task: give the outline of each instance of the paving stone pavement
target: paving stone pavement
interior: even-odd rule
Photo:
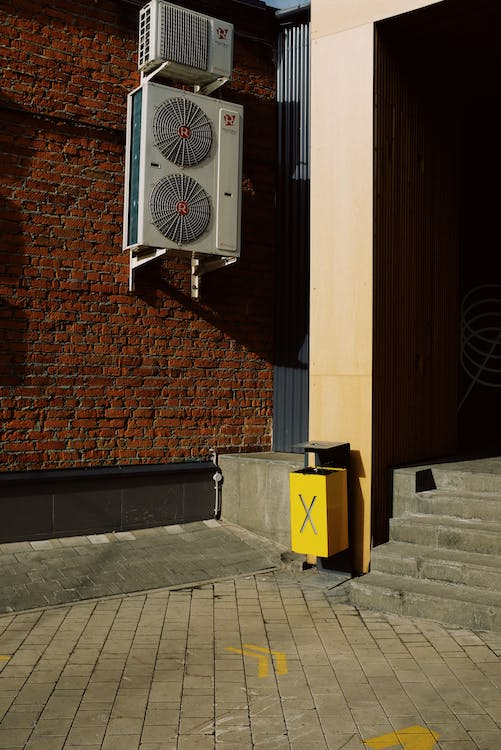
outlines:
[[[174,589],[165,588],[139,594],[117,596],[0,616],[0,747],[4,750],[175,750],[352,750],[402,747],[408,750],[499,750],[501,746],[501,636],[442,626],[433,622],[357,610],[346,602],[346,584],[339,585],[335,575],[313,571],[275,570]]]
[[[123,532],[29,542],[0,544],[0,613],[15,611],[93,598],[216,579],[280,566],[281,548],[235,525],[214,520]]]

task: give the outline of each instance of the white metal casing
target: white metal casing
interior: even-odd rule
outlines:
[[[140,10],[139,21],[138,69],[147,72],[165,63],[160,75],[182,82],[199,85],[205,85],[217,79],[227,79],[231,76],[233,63],[233,43],[234,29],[233,24],[185,9],[163,0],[152,0]]]
[[[243,107],[239,105],[150,82],[146,82],[128,95],[124,223],[124,249],[163,248],[198,254],[207,254],[238,258],[240,254]],[[180,166],[165,156],[159,145],[158,127],[154,135],[154,126],[160,122],[162,132],[169,131],[171,139],[184,147],[201,140],[196,131],[201,117],[205,123],[204,135],[208,136],[208,121],[210,128],[210,147],[203,145],[206,155],[199,163],[188,166]],[[192,180],[204,193],[202,211],[196,206],[191,187],[185,194],[172,197],[170,190],[171,183],[187,182]],[[192,128],[188,117],[185,125],[182,116],[173,124],[164,119],[173,110],[181,108],[191,109]],[[192,237],[178,236],[175,229],[185,225],[185,235],[190,232],[191,220],[198,222]],[[176,129],[189,131],[185,138],[176,138]]]

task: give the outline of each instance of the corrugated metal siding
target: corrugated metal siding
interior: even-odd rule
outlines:
[[[278,171],[277,204],[279,219],[275,345],[273,448],[278,451],[291,451],[295,443],[308,440],[309,283],[310,148],[309,138],[310,96],[310,23],[304,19],[281,26],[279,39],[277,78],[278,122]]]
[[[386,44],[384,35],[376,29],[375,88],[374,303],[374,346],[373,401],[374,407],[372,509],[374,544],[384,542],[388,536],[388,522],[391,512],[388,469],[393,465],[409,463],[452,453],[456,447],[456,431],[458,299],[458,204],[454,112],[446,109],[427,87],[407,76],[405,62]]]

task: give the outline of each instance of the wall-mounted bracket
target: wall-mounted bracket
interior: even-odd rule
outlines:
[[[166,254],[167,249],[163,248],[138,248],[130,248],[129,275],[129,291],[134,291],[134,275],[135,269],[141,266],[153,261]]]
[[[141,72],[141,84],[148,82],[153,79],[164,71],[171,63],[168,61],[163,63],[149,73]]]
[[[196,85],[194,87],[194,93],[203,95],[208,96],[229,81],[229,77],[220,77],[209,83],[204,86]]]
[[[229,78],[228,76],[224,77],[220,77],[204,85],[193,84],[193,89],[194,93],[208,96],[228,82]],[[171,64],[171,61],[166,61],[150,72],[148,73],[141,73],[141,84],[146,83],[162,75],[163,72],[168,69]],[[165,82],[165,78],[170,76],[163,75],[163,82]],[[174,82],[177,79],[173,78]]]
[[[209,256],[210,258],[193,255],[191,262],[191,298],[198,301],[200,298],[201,283],[202,277],[206,273],[220,269],[233,264],[238,260],[234,257],[218,256]]]
[[[209,255],[198,256],[193,254],[191,260],[191,280],[190,287],[192,300],[200,300],[201,281],[201,277],[205,274],[209,272],[224,268],[235,263],[238,258],[225,256]],[[133,291],[135,286],[134,277],[136,269],[165,255],[167,252],[167,248],[159,248],[139,247],[131,247],[129,253],[130,258],[129,265],[129,291]]]

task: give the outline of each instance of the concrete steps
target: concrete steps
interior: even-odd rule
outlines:
[[[437,515],[409,514],[408,516],[392,519],[390,523],[390,536],[393,540],[417,544],[424,544],[435,548],[439,547],[447,549],[461,549],[465,551],[492,554],[501,554],[501,524],[489,523],[479,520],[469,520]]]
[[[351,603],[361,608],[374,609],[410,616],[424,617],[472,629],[483,629],[501,632],[501,458],[403,469],[394,473],[394,517],[390,522],[390,542],[373,549],[370,573],[351,582]],[[423,475],[427,484],[437,489],[416,492],[423,483]]]
[[[391,575],[378,572],[372,572],[367,575],[352,582],[352,594],[351,601],[358,607],[364,609],[372,609],[410,617],[422,617],[475,630],[487,630],[501,632],[501,593],[482,590],[475,587],[459,586],[448,583],[440,583],[435,581],[414,579],[406,576]]]
[[[447,583],[451,583],[501,592],[501,556],[467,552],[461,550],[434,548],[428,546],[391,541],[374,549],[372,559],[372,569],[382,573]]]
[[[451,464],[441,464],[433,467],[432,471],[438,488],[442,489],[465,490],[472,492],[499,492],[501,485],[501,457],[459,462]]]
[[[466,520],[471,519],[499,522],[501,518],[501,495],[495,493],[459,491],[450,490],[446,491],[438,490],[433,492],[416,493],[413,511],[420,514],[429,514],[458,517]]]

